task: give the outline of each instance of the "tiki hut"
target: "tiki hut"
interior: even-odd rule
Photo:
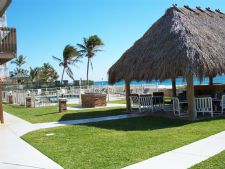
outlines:
[[[183,77],[187,82],[188,111],[192,117],[194,114],[194,94],[193,77],[195,76],[201,80],[205,77],[213,77],[217,75],[222,75],[225,71],[225,15],[219,10],[212,11],[210,8],[202,9],[199,7],[192,9],[187,6],[180,8],[174,6],[166,10],[165,14],[157,21],[149,29],[140,39],[135,42],[133,46],[126,51],[122,56],[108,71],[109,78],[109,82],[113,84],[114,83],[123,80],[126,82],[127,105],[128,109],[130,105],[129,100],[129,83],[134,80],[136,81],[147,80],[145,81],[158,80],[163,81],[167,79],[172,79],[173,92],[175,89],[175,77]]]

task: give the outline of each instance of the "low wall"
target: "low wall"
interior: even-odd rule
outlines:
[[[164,96],[171,97],[173,97],[173,93],[172,89],[160,89],[157,91],[165,93],[164,94]],[[177,89],[176,92],[177,96],[180,92],[181,93],[186,90],[184,89]]]
[[[207,95],[211,95],[217,93],[224,93],[225,91],[225,84],[215,84],[213,85],[198,85],[194,86],[194,90],[195,96]]]
[[[99,107],[106,106],[106,94],[101,94],[89,93],[87,94],[82,94],[81,97],[82,103],[82,107],[87,108],[95,107]]]

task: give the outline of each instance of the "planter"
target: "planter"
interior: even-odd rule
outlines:
[[[10,95],[8,97],[8,102],[9,104],[13,104],[13,97],[14,96]]]
[[[106,106],[106,94],[90,93],[85,93],[87,94],[83,94],[81,95],[82,105],[83,108],[101,107]]]
[[[28,97],[26,97],[26,106],[27,108],[31,108],[32,104],[32,100],[30,96]]]
[[[67,99],[63,98],[60,98],[59,101],[59,112],[66,112],[67,110]]]

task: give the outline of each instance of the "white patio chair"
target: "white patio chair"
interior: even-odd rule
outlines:
[[[223,114],[225,107],[225,95],[222,95],[221,104],[221,114]]]
[[[174,97],[173,100],[173,108],[174,116],[177,116],[182,117],[180,116],[185,116],[189,113],[182,111],[179,99],[176,97]]]
[[[153,103],[152,96],[139,96],[139,111],[141,112],[143,110],[148,110],[153,111]]]
[[[131,106],[131,111],[134,109],[139,109],[139,96],[130,96]]]
[[[197,113],[203,113],[203,117],[205,113],[210,113],[211,117],[213,117],[213,113],[212,98],[210,97],[203,97],[199,98],[195,98],[195,102],[196,116],[197,118]]]

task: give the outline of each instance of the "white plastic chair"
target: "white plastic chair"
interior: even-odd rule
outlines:
[[[131,106],[131,111],[136,108],[139,109],[139,112],[142,112],[142,110],[149,110],[153,111],[153,105],[152,96],[130,96]]]
[[[210,113],[211,115],[211,117],[213,117],[213,113],[212,98],[210,97],[202,97],[200,98],[195,98],[195,102],[196,116],[197,118],[197,113],[203,113],[203,117],[205,113]]]
[[[174,116],[179,116],[179,117],[187,115],[187,112],[182,111],[181,108],[179,99],[176,97],[174,97],[173,100],[173,108]]]
[[[136,108],[139,109],[139,96],[130,96],[131,106],[131,111]]]
[[[147,110],[153,111],[153,103],[152,96],[139,96],[139,110],[141,113],[142,109]]]

